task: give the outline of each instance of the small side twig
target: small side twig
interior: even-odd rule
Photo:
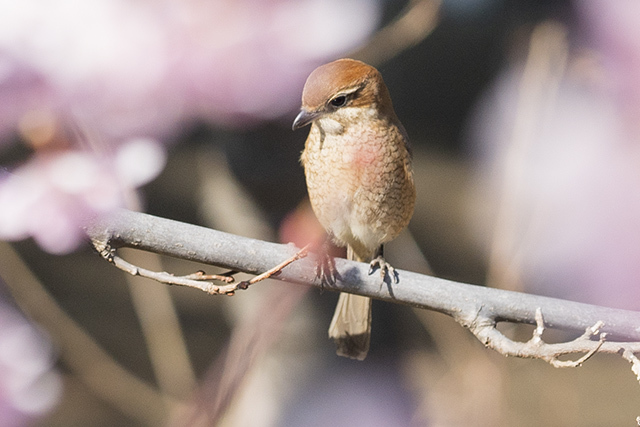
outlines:
[[[560,354],[553,356],[548,359],[544,359],[553,366],[558,368],[563,367],[576,367],[580,366],[600,350],[606,339],[606,333],[600,333],[598,342],[590,350],[577,360],[572,360],[562,361],[557,358],[562,354]],[[569,345],[577,343],[587,342],[590,343],[594,341],[590,340],[592,336],[596,336],[604,325],[604,322],[599,321],[592,326],[586,329],[582,335],[574,340],[567,343]],[[542,314],[541,309],[537,307],[536,314],[537,323],[539,317],[539,325],[535,330],[544,329]]]
[[[202,271],[182,276],[176,276],[167,272],[154,271],[137,266],[128,262],[118,255],[114,248],[106,247],[101,247],[99,251],[101,256],[118,268],[132,275],[148,278],[169,285],[186,286],[196,288],[213,295],[234,295],[235,291],[247,289],[251,285],[266,279],[277,275],[288,265],[295,261],[307,257],[309,245],[307,245],[292,256],[281,263],[248,281],[242,281],[237,283],[233,283],[236,279],[232,276],[238,272],[232,271],[219,275],[209,275]],[[227,284],[225,285],[217,285],[211,282],[216,280]]]
[[[223,294],[232,296],[239,285],[232,283],[235,279],[230,276],[220,276],[206,275],[200,272],[184,276],[175,276],[171,273],[154,271],[150,270],[131,264],[119,256],[114,253],[108,259],[114,266],[132,275],[148,278],[169,285],[186,286],[196,288],[213,295]],[[228,284],[219,286],[204,278],[206,277],[212,278],[211,280],[220,280]]]
[[[624,347],[620,349],[621,356],[626,360],[631,363],[631,367],[632,371],[636,376],[637,379],[640,383],[640,360],[629,347]]]
[[[308,254],[308,249],[312,245],[308,244],[291,257],[281,263],[270,269],[261,274],[254,277],[248,281],[242,281],[236,286],[240,289],[247,289],[251,285],[266,279],[276,276],[288,265],[300,259],[305,258]]]
[[[213,274],[206,274],[204,271],[200,270],[196,272],[188,275],[180,276],[188,280],[205,281],[209,281],[214,280],[221,281],[227,283],[231,283],[235,280],[233,276],[239,272],[237,271],[229,271],[219,275]]]
[[[513,356],[523,358],[541,359],[558,368],[565,367],[579,367],[597,352],[603,349],[606,338],[606,333],[599,333],[604,324],[601,320],[592,326],[587,328],[581,336],[569,342],[550,344],[543,341],[542,336],[545,329],[542,310],[538,307],[535,314],[536,327],[530,340],[526,342],[516,342],[508,338],[496,329],[494,319],[480,317],[468,326],[472,333],[487,347],[491,348],[505,356]],[[560,360],[559,357],[578,353],[586,353],[576,360]],[[617,351],[617,347],[606,348],[608,353]],[[599,340],[593,342],[592,337],[599,334]]]

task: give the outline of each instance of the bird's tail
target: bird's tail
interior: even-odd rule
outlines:
[[[338,355],[364,361],[369,349],[371,332],[371,298],[345,293],[341,293],[338,302],[334,315],[329,328],[329,336],[336,343]],[[363,262],[368,262],[372,259],[364,259],[356,254],[350,246],[347,249],[347,259]]]

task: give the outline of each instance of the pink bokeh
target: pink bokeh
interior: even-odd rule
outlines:
[[[488,179],[478,191],[508,215],[497,215],[495,230],[504,237],[501,242],[492,235],[494,251],[497,244],[503,248],[493,262],[517,270],[525,291],[627,309],[640,309],[640,119],[640,5],[636,2],[577,1],[581,19],[580,30],[585,37],[573,44],[550,27],[546,44],[538,45],[549,55],[539,62],[529,60],[526,72],[522,63],[503,72],[481,104],[473,138],[481,152],[481,170]],[[491,284],[509,287],[509,283]]]
[[[185,122],[200,120],[219,126],[237,127],[279,117],[298,107],[301,88],[308,73],[320,63],[340,55],[364,42],[378,24],[380,4],[365,0],[224,0],[214,1],[192,0],[129,1],[125,0],[61,0],[49,1],[0,2],[0,147],[18,133],[36,152],[24,165],[10,165],[0,185],[0,239],[19,239],[32,236],[47,251],[62,253],[73,250],[82,239],[80,228],[89,218],[123,205],[135,188],[154,178],[164,165],[161,143],[170,140]],[[131,138],[147,138],[147,148],[156,154],[147,157],[129,148]],[[85,141],[81,144],[71,138],[60,145],[61,129],[79,129]],[[47,118],[43,124],[32,118]]]

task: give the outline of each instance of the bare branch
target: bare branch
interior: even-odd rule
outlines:
[[[196,288],[213,295],[218,294],[232,295],[238,288],[238,284],[233,284],[234,279],[230,276],[216,275],[206,275],[202,272],[198,272],[184,276],[175,276],[170,273],[153,271],[131,264],[115,254],[115,251],[102,251],[101,255],[115,266],[120,269],[134,276],[138,276],[151,279],[165,284],[192,287]],[[218,280],[229,284],[222,286],[217,286],[207,280]]]
[[[555,367],[575,367],[580,366],[594,354],[601,349],[605,343],[606,333],[600,333],[598,341],[592,341],[591,337],[599,333],[600,328],[604,326],[603,322],[599,321],[591,327],[587,328],[584,334],[572,341],[563,343],[553,344],[544,343],[542,337],[545,327],[541,308],[537,308],[535,316],[536,320],[536,327],[530,340],[526,342],[514,342],[505,336],[492,325],[490,321],[478,322],[473,326],[469,328],[476,337],[488,347],[493,349],[506,356],[513,356],[523,358],[534,358],[543,360]],[[577,360],[564,361],[557,359],[561,356],[578,353],[586,353]],[[610,353],[618,353],[620,346],[619,344],[606,349]]]
[[[557,367],[579,366],[596,352],[621,353],[640,372],[639,364],[630,356],[640,351],[640,313],[509,291],[471,285],[405,271],[399,271],[399,284],[381,283],[380,275],[368,275],[368,264],[336,258],[336,266],[339,276],[337,281],[324,289],[357,294],[392,302],[438,311],[449,315],[472,332],[483,344],[507,356],[538,358],[546,361]],[[151,272],[129,264],[114,253],[118,247],[130,247],[257,275],[264,273],[289,282],[322,287],[315,274],[315,255],[306,256],[306,248],[299,252],[291,245],[277,244],[256,240],[130,211],[120,211],[115,215],[95,222],[87,231],[97,250],[117,266],[133,274],[141,275],[167,283],[192,286],[214,294],[229,294],[258,280],[220,286],[194,279],[190,276],[177,277],[167,273]],[[511,341],[494,327],[500,322],[524,323],[536,325],[532,339],[525,343]],[[541,340],[545,327],[577,331],[583,334],[571,342],[549,344]],[[573,354],[584,354],[575,361],[561,361],[558,357]]]
[[[167,272],[161,272],[149,270],[135,265],[128,262],[116,254],[115,248],[98,242],[94,239],[94,247],[99,250],[101,256],[118,268],[134,276],[138,276],[146,278],[170,285],[184,286],[196,288],[213,295],[223,294],[231,296],[239,289],[245,290],[251,285],[279,274],[283,268],[295,261],[307,256],[309,244],[303,248],[292,256],[274,267],[264,272],[248,281],[244,281],[234,284],[233,274],[238,272],[233,270],[221,275],[209,275],[201,271],[183,276],[176,276]],[[220,281],[227,284],[223,286],[217,286],[211,281]]]

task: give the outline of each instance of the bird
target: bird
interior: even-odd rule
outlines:
[[[340,247],[347,247],[347,259],[370,263],[369,275],[379,267],[383,282],[387,276],[397,284],[398,276],[394,268],[383,259],[383,244],[393,240],[407,226],[413,214],[416,196],[412,164],[412,155],[407,134],[395,113],[389,92],[380,73],[376,68],[358,60],[344,58],[320,66],[310,73],[303,88],[301,109],[293,123],[293,130],[311,125],[301,157],[312,210],[327,234],[327,240]],[[371,331],[371,298],[341,292],[329,329],[329,337],[335,341],[338,355],[363,361],[369,350]],[[329,263],[321,257],[315,272],[324,281],[330,282],[336,277],[332,257]]]

